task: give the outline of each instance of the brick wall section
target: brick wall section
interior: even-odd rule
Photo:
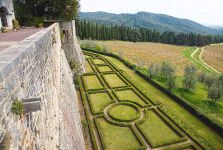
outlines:
[[[78,110],[78,103],[75,89],[73,84],[71,71],[69,67],[65,56],[61,46],[60,32],[58,22],[44,29],[21,42],[17,45],[0,52],[0,149],[4,146],[8,147],[11,149],[78,149],[85,149],[82,131],[81,130],[80,118]],[[12,102],[17,98],[20,100],[28,98],[34,98],[37,97],[41,97],[41,111],[33,112],[23,115],[21,118],[12,114],[11,109]]]

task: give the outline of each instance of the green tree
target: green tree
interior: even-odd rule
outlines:
[[[192,66],[186,65],[185,69],[184,70],[184,74],[183,87],[188,90],[195,89],[197,80],[196,75],[196,71],[197,71],[196,67],[191,65]]]
[[[210,88],[209,87],[208,94],[208,98],[212,100],[213,103],[214,101],[214,103],[219,100],[220,100],[220,99],[222,95],[222,86],[219,84],[215,82],[214,82]]]

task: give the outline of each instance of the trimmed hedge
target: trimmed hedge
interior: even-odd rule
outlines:
[[[82,102],[83,100],[84,108],[88,124],[88,129],[90,132],[90,134],[91,140],[93,144],[94,150],[98,150],[98,148],[97,143],[95,138],[93,129],[94,129],[92,122],[90,120],[89,111],[87,109],[87,102],[86,98],[84,94],[84,89],[83,85],[81,81],[81,79],[79,76],[78,80],[80,87],[80,91]]]
[[[136,120],[140,118],[141,114],[141,113],[140,109],[137,105],[126,102],[118,102],[120,103],[116,103],[110,107],[109,106],[108,113],[108,114],[110,117],[111,118],[117,121],[124,122],[131,122]],[[109,112],[113,107],[117,106],[118,105],[124,105],[134,108],[132,109],[136,109],[138,113],[137,116],[127,121],[128,120],[123,120],[113,117]]]
[[[185,100],[181,97],[179,97],[176,95],[172,93],[162,86],[157,83],[153,80],[148,77],[143,71],[136,67],[137,66],[133,64],[127,60],[126,60],[115,54],[102,51],[100,51],[89,49],[85,49],[85,48],[82,50],[93,52],[104,55],[113,57],[117,59],[123,63],[129,68],[133,70],[135,70],[136,74],[143,78],[157,88],[170,97],[178,103],[180,104],[189,111],[196,116],[201,120],[207,124],[207,125],[213,129],[222,136],[223,136],[223,127],[219,125],[219,124],[208,117],[203,113],[197,110],[196,107],[191,104],[186,100]]]

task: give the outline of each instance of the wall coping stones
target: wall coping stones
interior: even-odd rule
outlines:
[[[38,32],[28,37],[22,41],[18,42],[18,44],[13,46],[11,46],[2,51],[0,51],[0,83],[2,83],[5,77],[6,79],[8,75],[10,75],[13,70],[13,68],[17,66],[20,59],[20,58],[26,56],[24,55],[33,49],[29,49],[36,44],[41,38],[42,37],[46,36],[47,32],[49,32],[58,24],[56,23],[53,24],[47,28],[45,28]]]

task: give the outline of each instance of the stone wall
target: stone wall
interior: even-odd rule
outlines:
[[[0,52],[0,149],[22,149],[37,149],[41,150],[44,149],[48,150],[61,149],[85,149],[79,114],[77,97],[72,78],[73,77],[63,50],[61,48],[61,39],[60,35],[59,24],[55,23],[49,27],[44,29],[21,42],[17,45]],[[12,113],[11,110],[12,102],[16,99],[23,101],[28,107],[24,115],[20,117]],[[73,49],[74,52],[77,49]]]
[[[63,36],[62,37],[62,47],[65,51],[65,53],[67,57],[68,62],[75,61],[75,63],[78,63],[78,69],[75,69],[80,73],[84,73],[85,71],[84,57],[80,47],[77,40],[76,35],[75,25],[75,21],[74,20],[69,22],[66,21],[60,22],[60,26],[61,32]],[[74,48],[77,51],[73,51]]]

